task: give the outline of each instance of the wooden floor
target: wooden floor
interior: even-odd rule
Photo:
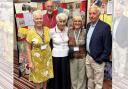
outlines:
[[[28,81],[28,76],[23,76],[25,77],[21,76],[23,77],[19,77],[18,64],[18,58],[17,51],[15,51],[14,54],[14,89],[34,89],[34,84],[33,83]],[[103,89],[112,89],[112,81],[106,80],[104,80],[104,84]]]

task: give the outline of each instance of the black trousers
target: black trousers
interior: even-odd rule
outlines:
[[[53,66],[54,74],[53,85],[53,89],[70,89],[70,68],[69,61],[68,57],[53,57]]]

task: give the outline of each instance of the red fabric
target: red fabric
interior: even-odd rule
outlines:
[[[85,11],[86,5],[86,1],[82,1],[80,6],[80,10],[83,11]]]
[[[18,41],[25,40],[26,40],[26,38],[22,38],[18,37]]]
[[[58,10],[54,10],[53,13],[55,16],[58,14]]]
[[[18,13],[17,15],[16,13],[16,18],[24,18],[23,13]]]
[[[61,3],[60,6],[62,8],[67,9],[67,4],[65,3]]]
[[[57,11],[54,11],[52,15],[52,18],[50,20],[47,13],[43,16],[43,22],[44,26],[46,26],[50,28],[52,28],[56,26],[56,17]]]
[[[46,10],[45,5],[46,4],[42,3],[42,10]]]

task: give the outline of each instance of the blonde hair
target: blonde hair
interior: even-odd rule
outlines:
[[[77,19],[77,20],[81,20],[82,22],[82,18],[79,14],[78,16],[73,16],[73,21]]]
[[[83,27],[84,23],[83,19],[81,15],[75,15],[77,16],[73,16],[71,26],[74,26],[74,21],[76,20],[80,20],[81,22],[81,27]]]

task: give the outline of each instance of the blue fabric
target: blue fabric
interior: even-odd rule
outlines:
[[[104,79],[111,80],[112,80],[112,63],[111,62],[107,62],[105,66],[104,75]]]
[[[90,54],[90,51],[89,46],[92,35],[94,30],[95,26],[91,25],[87,34],[86,44],[87,42],[86,47],[87,50]]]
[[[106,23],[100,20],[99,20],[96,25],[93,33],[91,39],[89,47],[90,51],[90,55],[96,62],[100,64],[104,61],[105,62],[109,61],[109,55],[111,54],[112,48],[112,38],[110,26]],[[87,34],[90,27],[90,22],[87,26]]]
[[[59,7],[58,9],[58,13],[63,13],[63,8]]]

